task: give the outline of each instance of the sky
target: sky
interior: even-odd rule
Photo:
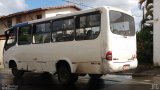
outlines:
[[[35,9],[35,8],[51,6],[56,6],[61,5],[68,4],[68,3],[64,1],[68,1],[66,0],[0,0],[0,16],[7,15],[12,13],[19,12],[25,10]],[[80,8],[87,9],[91,7],[95,7],[107,5],[107,6],[111,6],[119,8],[129,12],[130,13],[135,17],[136,26],[136,30],[139,30],[139,24],[142,18],[142,12],[139,8],[138,3],[139,0],[69,0],[70,2],[80,3],[85,6],[83,6]],[[69,3],[71,4],[73,3]],[[86,6],[88,7],[85,7]]]

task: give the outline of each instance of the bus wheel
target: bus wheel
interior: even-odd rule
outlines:
[[[61,84],[65,85],[70,84],[72,84],[78,80],[78,76],[71,73],[70,69],[67,65],[63,65],[63,64],[59,66],[58,65],[57,70],[58,78]]]
[[[17,67],[13,67],[15,68],[12,68],[12,74],[16,77],[22,77],[24,73],[24,71],[22,70],[18,70]]]
[[[89,76],[93,79],[97,79],[101,77],[103,75],[101,74],[89,74]]]

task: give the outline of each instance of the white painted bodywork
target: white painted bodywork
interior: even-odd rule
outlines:
[[[160,0],[154,0],[154,6],[153,4],[154,8],[154,13],[153,11],[154,19],[154,23],[153,27],[154,25],[153,38],[153,53],[154,61],[153,61],[155,66],[160,66],[160,11],[159,7],[160,3]]]
[[[76,15],[86,13],[88,12],[99,11],[101,12],[101,31],[99,35],[96,39],[92,40],[75,41],[62,42],[50,43],[40,44],[20,45],[16,45],[7,50],[4,54],[4,57],[5,67],[8,67],[9,60],[15,60],[18,66],[18,69],[28,70],[40,72],[47,71],[52,73],[56,72],[56,63],[60,60],[64,60],[68,62],[71,68],[71,72],[74,73],[83,73],[96,74],[104,74],[112,72],[123,71],[123,66],[127,64],[127,65],[131,65],[129,69],[133,69],[137,67],[137,59],[131,60],[127,60],[132,57],[132,54],[136,54],[136,37],[134,36],[125,38],[121,36],[114,35],[110,30],[109,17],[109,10],[114,10],[127,13],[121,10],[109,7],[101,7],[96,9],[86,10],[70,14],[57,16],[58,17],[53,17],[45,19],[46,20],[54,19],[63,17]],[[105,59],[107,51],[112,51],[113,55],[113,57],[119,58],[119,60],[116,60],[108,61]],[[44,20],[38,20],[30,22],[28,23],[34,23],[39,22]]]
[[[46,10],[45,13],[45,18],[47,18],[60,15],[67,14],[78,11],[73,8],[64,8],[62,9],[50,10]]]

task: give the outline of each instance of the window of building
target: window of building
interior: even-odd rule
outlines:
[[[93,13],[89,14],[83,15],[77,17],[76,22],[76,40],[88,40],[97,38],[100,32],[100,14],[98,13]]]
[[[74,40],[74,19],[72,18],[68,18],[70,19],[63,19],[54,21],[52,27],[53,25],[53,29],[52,38],[53,42],[57,42],[70,41]]]
[[[48,21],[48,23],[44,23],[36,24],[34,27],[34,32],[33,39],[33,43],[49,43],[51,39],[51,32],[50,34],[51,30],[51,25]]]
[[[12,25],[12,19],[10,17],[7,21],[7,25],[9,29]]]
[[[17,24],[20,23],[22,23],[22,17],[21,16],[17,16],[16,19]]]
[[[38,19],[41,19],[42,18],[42,14],[40,14],[36,15],[37,20]]]
[[[29,26],[23,26],[25,27],[20,27],[18,33],[18,44],[20,45],[31,44],[32,40],[31,31],[31,27]]]

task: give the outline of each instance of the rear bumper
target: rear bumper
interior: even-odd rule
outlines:
[[[117,60],[113,61],[115,60],[111,61],[103,60],[102,67],[102,73],[104,74],[116,72],[123,71],[127,69],[124,69],[125,64],[126,65],[130,66],[129,67],[127,70],[131,69],[135,69],[136,68],[138,64],[137,59],[134,60],[124,61],[125,62],[121,61],[115,61]]]

